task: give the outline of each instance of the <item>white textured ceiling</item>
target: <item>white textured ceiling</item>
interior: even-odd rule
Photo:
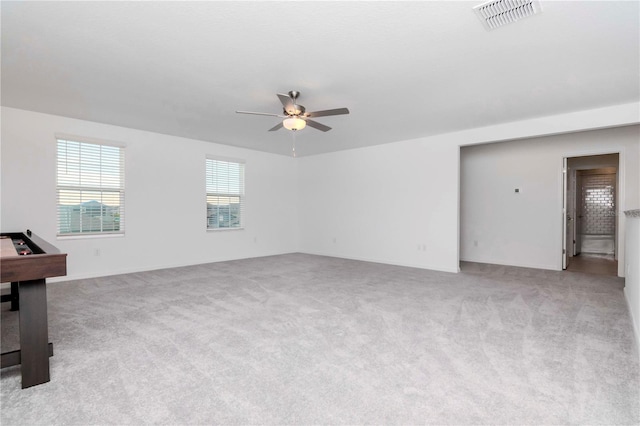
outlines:
[[[471,10],[478,2],[13,2],[1,1],[2,36],[1,105],[289,155],[292,145],[290,131],[266,132],[279,121],[274,117],[236,115],[235,109],[279,113],[282,107],[274,93],[301,90],[299,102],[310,111],[348,106],[352,114],[316,119],[334,129],[326,133],[308,128],[297,133],[297,154],[306,155],[397,141],[547,115],[639,101],[640,3],[636,1],[540,1],[544,12],[496,30],[486,31]]]

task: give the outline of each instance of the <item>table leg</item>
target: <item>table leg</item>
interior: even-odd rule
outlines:
[[[38,279],[29,281],[21,281],[19,285],[20,303],[19,315],[22,389],[50,381],[49,361],[46,286],[45,279]]]
[[[11,306],[10,310],[15,311],[19,310],[19,283],[17,282],[11,282],[11,294],[10,298],[11,302]]]

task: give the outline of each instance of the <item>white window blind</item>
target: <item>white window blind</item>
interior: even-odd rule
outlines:
[[[58,235],[89,234],[124,234],[124,148],[105,144],[89,143],[59,139],[57,141],[57,213]]]
[[[207,229],[238,229],[243,227],[244,199],[244,163],[236,160],[224,160],[212,158],[206,158]]]

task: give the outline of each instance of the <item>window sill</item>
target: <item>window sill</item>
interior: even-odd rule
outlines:
[[[241,228],[207,228],[207,232],[221,232],[236,231],[240,231],[244,230],[244,227],[239,227]]]
[[[61,235],[57,235],[56,238],[58,240],[73,240],[90,239],[113,238],[121,238],[125,237],[125,233],[114,233],[110,234],[87,234]]]

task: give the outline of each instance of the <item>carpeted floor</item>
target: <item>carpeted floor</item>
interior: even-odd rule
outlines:
[[[56,354],[51,360],[52,381],[21,391],[19,366],[1,370],[1,425],[31,424],[442,424],[640,424],[640,368],[621,278],[466,263],[460,275],[302,254],[293,254],[49,284],[49,333]],[[2,307],[2,351],[15,349],[17,338],[16,316],[5,302]]]

